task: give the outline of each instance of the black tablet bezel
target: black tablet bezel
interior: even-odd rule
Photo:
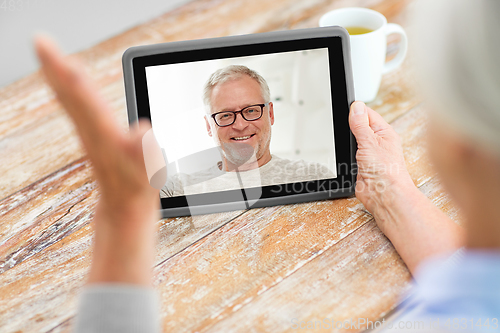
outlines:
[[[251,207],[258,207],[349,196],[354,193],[356,174],[355,154],[356,142],[348,126],[349,105],[354,101],[354,92],[350,59],[349,38],[346,31],[339,27],[319,28],[258,34],[192,41],[169,43],[130,48],[123,55],[123,62],[129,120],[130,125],[140,118],[151,119],[145,68],[151,66],[216,59],[324,48],[328,48],[329,59],[335,147],[337,168],[337,178],[318,180],[292,184],[265,186],[261,188],[260,200],[252,203]],[[163,217],[208,213],[227,210],[250,208],[248,203],[241,201],[241,190],[232,190],[199,194],[189,196],[192,200],[182,196],[161,199],[162,213]],[[193,201],[199,204],[193,206]]]

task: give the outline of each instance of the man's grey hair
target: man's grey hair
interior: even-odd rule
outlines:
[[[203,100],[205,105],[210,109],[211,107],[211,95],[214,88],[218,85],[226,82],[232,80],[239,78],[245,75],[250,77],[258,82],[261,88],[262,96],[266,103],[270,101],[270,90],[268,85],[264,78],[260,74],[253,70],[245,66],[241,65],[229,65],[229,66],[219,69],[212,74],[207,81],[204,87],[203,96]]]

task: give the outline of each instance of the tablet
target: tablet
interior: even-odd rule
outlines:
[[[168,43],[130,48],[122,55],[129,124],[145,117],[151,121],[154,134],[162,150],[166,165],[168,178],[160,191],[160,198],[163,217],[200,214],[345,197],[354,194],[357,167],[355,159],[356,143],[348,124],[349,107],[354,97],[348,33],[341,27],[324,27]]]

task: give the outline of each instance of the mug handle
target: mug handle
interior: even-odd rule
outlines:
[[[391,34],[396,33],[401,35],[400,49],[394,59],[385,63],[383,68],[382,73],[383,74],[390,72],[399,67],[403,61],[406,55],[407,49],[407,45],[408,43],[406,34],[404,30],[400,25],[392,23],[387,23],[385,30],[386,37]]]

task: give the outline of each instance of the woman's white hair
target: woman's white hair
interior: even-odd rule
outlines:
[[[262,96],[265,102],[270,102],[270,90],[266,81],[260,74],[253,70],[245,66],[241,65],[230,65],[220,69],[211,74],[204,87],[203,98],[204,103],[209,109],[211,106],[211,95],[214,88],[218,85],[231,80],[239,78],[244,75],[248,76],[255,80],[259,83],[262,92]]]
[[[417,5],[416,26],[417,30],[415,48],[419,62],[418,70],[424,91],[434,108],[435,115],[480,145],[492,149],[500,154],[500,13],[500,0],[429,0]]]

